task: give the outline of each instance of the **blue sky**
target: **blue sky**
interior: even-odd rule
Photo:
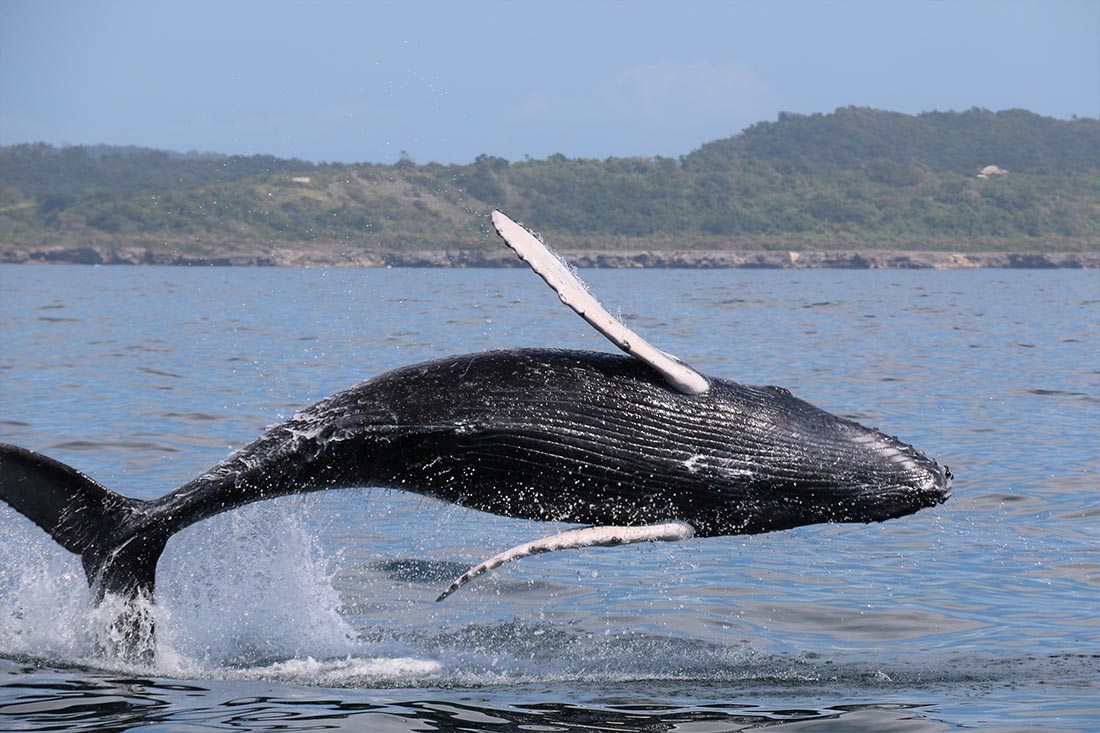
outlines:
[[[494,0],[442,2],[220,1],[0,0],[0,145],[37,141],[59,144],[105,143],[346,162],[395,162],[404,149],[418,162],[469,162],[481,152],[514,160],[560,153],[573,157],[679,155],[785,111],[813,114],[852,104],[912,113],[936,109],[1023,108],[1054,117],[1100,116],[1100,0],[910,2],[906,0],[851,1],[505,2]]]

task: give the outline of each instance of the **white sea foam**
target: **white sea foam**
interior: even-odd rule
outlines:
[[[88,629],[89,592],[78,558],[62,549],[29,522],[3,507],[5,540],[0,543],[0,654],[73,659],[87,655],[92,647]]]
[[[230,676],[252,679],[266,679],[300,684],[304,681],[317,685],[335,687],[358,686],[405,680],[416,682],[437,675],[443,667],[438,661],[406,657],[358,657],[350,656],[340,659],[316,659],[311,656],[286,660],[263,666],[249,667],[234,671]]]
[[[159,629],[161,651],[185,664],[187,660],[200,660],[204,663],[243,663],[260,658],[283,658],[307,652],[325,656],[346,654],[351,651],[356,633],[339,614],[340,599],[332,584],[331,560],[324,556],[300,515],[286,510],[281,502],[242,508],[203,522],[171,538],[159,568],[158,602],[171,612]]]

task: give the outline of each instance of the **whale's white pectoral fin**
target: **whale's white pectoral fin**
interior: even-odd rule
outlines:
[[[562,260],[547,246],[522,226],[499,211],[492,211],[492,221],[499,235],[558,295],[562,301],[623,351],[639,359],[660,373],[670,386],[685,394],[701,394],[709,389],[709,382],[704,376],[675,357],[657,349],[609,314],[592,294]]]
[[[644,542],[685,540],[694,536],[695,530],[691,525],[681,521],[672,521],[653,525],[637,526],[613,526],[591,527],[570,530],[519,545],[496,555],[475,566],[458,578],[439,595],[437,602],[442,601],[472,579],[505,563],[532,555],[562,550],[598,546],[614,546]]]

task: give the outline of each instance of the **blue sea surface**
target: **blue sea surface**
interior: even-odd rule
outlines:
[[[779,731],[1100,730],[1100,272],[1060,270],[890,271],[592,270],[581,273],[606,306],[651,341],[711,376],[783,386],[820,407],[900,436],[955,472],[954,496],[942,506],[881,524],[816,526],[770,534],[554,553],[505,565],[438,604],[434,599],[456,574],[503,549],[564,527],[492,516],[413,495],[370,487],[277,499],[219,515],[173,537],[158,567],[157,660],[148,666],[126,664],[97,652],[105,618],[92,607],[79,560],[4,504],[0,512],[0,730],[197,730],[735,731],[766,727]],[[123,494],[150,499],[182,484],[299,408],[392,368],[449,354],[524,345],[613,350],[528,272],[516,270],[145,268],[0,265],[0,440],[44,452]]]

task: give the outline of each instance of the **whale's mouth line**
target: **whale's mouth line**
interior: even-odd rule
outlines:
[[[506,563],[533,555],[563,550],[590,547],[608,547],[645,542],[668,541],[679,541],[695,537],[696,529],[686,521],[674,520],[668,522],[639,526],[596,526],[568,530],[519,545],[497,554],[474,566],[450,584],[437,598],[437,602],[442,601],[471,580]]]

